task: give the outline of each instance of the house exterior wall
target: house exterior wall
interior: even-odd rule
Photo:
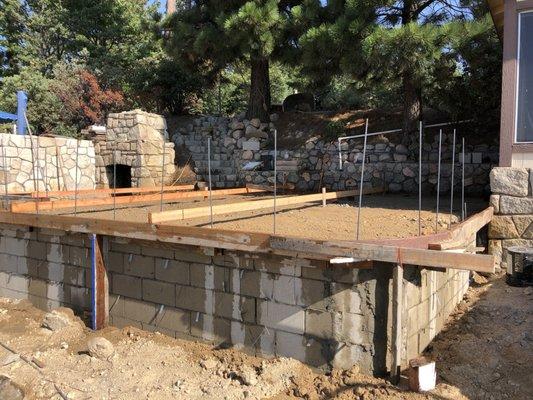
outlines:
[[[518,17],[519,13],[524,11],[533,10],[533,0],[512,0],[505,1],[504,18],[504,40],[503,63],[502,94],[501,126],[500,137],[500,167],[514,167],[533,168],[533,143],[515,143],[516,119],[517,108],[516,107],[517,86],[518,30]]]

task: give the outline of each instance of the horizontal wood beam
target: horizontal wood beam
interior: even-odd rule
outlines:
[[[327,255],[331,257],[352,257],[361,260],[372,260],[400,264],[413,265],[425,267],[432,267],[449,268],[493,273],[495,268],[494,257],[490,255],[482,255],[462,253],[454,253],[432,250],[399,247],[375,244],[359,243],[354,242],[350,247],[340,247],[335,243],[325,242],[320,245],[313,244],[308,241],[291,238],[271,237],[270,242],[270,248],[277,250],[284,250],[304,254],[314,254]]]
[[[160,212],[149,212],[148,217],[148,223],[158,223],[195,218],[207,216],[211,215],[211,207],[206,206],[177,210],[172,210]],[[306,195],[285,197],[281,197],[276,200],[276,205],[280,207],[315,202],[322,202],[324,198],[328,200],[357,196],[359,192],[358,190],[344,191]],[[212,207],[212,214],[217,215],[272,208],[274,199],[264,199],[258,200],[217,205]],[[383,193],[383,188],[377,188],[373,189],[367,189],[363,190],[363,194]]]
[[[38,201],[32,202],[28,201],[14,202],[10,204],[10,211],[17,213],[29,212],[44,211],[72,208],[75,204],[79,207],[113,205],[113,204],[120,205],[140,203],[153,202],[161,199],[161,195],[157,193],[153,194],[146,194],[104,198],[88,199],[68,200],[44,201]],[[192,192],[163,193],[163,201],[168,201],[195,198],[207,198],[210,192],[204,191],[196,191]],[[213,196],[218,196],[233,195],[264,192],[263,190],[242,188],[226,189],[213,191]]]
[[[470,270],[485,272],[494,272],[494,256],[452,253],[433,250],[413,249],[355,242],[348,247],[341,247],[335,242],[278,236],[262,233],[167,225],[153,225],[140,222],[118,221],[57,215],[35,214],[22,214],[0,211],[0,223],[61,230],[69,232],[90,233],[158,242],[181,244],[195,246],[280,255],[319,260],[330,260],[337,257],[352,258],[363,261],[369,260],[416,265],[423,267],[437,267]]]
[[[58,191],[37,191],[31,192],[31,198],[38,198],[64,197],[87,194],[94,194],[95,196],[101,194],[128,194],[149,193],[160,192],[162,187],[145,187],[143,188],[120,188],[114,189],[110,188],[98,189],[84,189],[76,191],[72,190]],[[167,186],[163,187],[163,192],[173,192],[189,190],[195,190],[195,185],[180,185],[178,186]]]

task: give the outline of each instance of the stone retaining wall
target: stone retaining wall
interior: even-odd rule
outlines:
[[[235,118],[202,117],[172,135],[173,141],[191,154],[198,180],[207,180],[207,138],[212,137],[212,178],[214,187],[219,188],[241,186],[247,183],[262,184],[273,181],[273,167],[268,167],[253,171],[245,170],[244,165],[251,161],[259,162],[266,157],[273,157],[273,137],[271,132],[275,127],[275,123],[266,124],[256,120],[251,121]],[[342,143],[342,171],[340,167],[337,141],[329,142],[316,138],[310,138],[301,149],[291,150],[279,149],[278,182],[292,184],[298,189],[304,191],[318,191],[322,186],[332,190],[351,189],[359,184],[362,155],[362,140],[351,140]],[[365,168],[364,183],[366,187],[385,187],[392,192],[418,192],[418,148],[416,144],[411,148],[394,144],[386,138],[379,138],[367,146],[367,162]],[[489,174],[491,167],[498,162],[498,148],[482,145],[468,147],[465,157],[466,194],[489,194]],[[436,191],[437,180],[438,136],[424,146],[422,176],[423,190],[427,193]],[[450,190],[451,180],[451,135],[444,135],[441,189],[443,193]],[[459,155],[456,160],[455,177],[455,190],[460,190],[461,167]],[[462,151],[458,144],[456,152]]]
[[[78,189],[93,189],[95,185],[95,149],[91,141],[62,137],[31,137],[27,135],[17,135],[2,133],[0,137],[1,148],[0,153],[0,181],[1,193],[5,188],[5,183],[7,178],[7,188],[9,192],[19,192],[41,190],[75,190],[77,173]]]
[[[502,268],[506,268],[507,248],[514,246],[520,246],[533,247],[533,169],[504,167],[499,167],[492,170],[490,176],[492,194],[490,202],[495,210],[495,215],[489,227],[489,252],[497,256],[497,263],[502,263]]]
[[[311,261],[288,257],[280,257],[138,241],[132,242],[114,237],[104,237],[105,258],[110,280],[110,319],[112,324],[119,327],[130,325],[176,337],[231,344],[248,352],[263,356],[279,355],[293,357],[316,367],[327,369],[331,367],[348,368],[357,363],[365,372],[384,373],[388,364],[391,323],[391,265],[376,262],[373,269],[328,268],[326,262]],[[0,296],[29,299],[37,306],[48,310],[65,304],[81,313],[90,309],[90,241],[88,235],[2,224],[0,228]],[[424,271],[406,266],[404,320],[404,363],[412,356],[421,352],[441,328],[444,320],[461,299],[468,284],[468,273],[449,270],[445,272]]]

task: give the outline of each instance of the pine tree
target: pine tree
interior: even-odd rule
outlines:
[[[27,12],[19,0],[0,0],[0,77],[16,75],[20,68],[20,56],[23,50],[23,37],[25,30],[25,22],[27,18]]]
[[[206,78],[206,82],[215,82],[220,71],[235,62],[244,60],[249,63],[251,72],[250,79],[250,93],[247,112],[248,119],[256,117],[264,121],[268,120],[271,102],[271,95],[269,69],[271,60],[279,49],[285,45],[283,32],[291,9],[300,2],[296,1],[264,0],[231,0],[227,1],[207,0],[194,1],[190,8],[178,12],[169,18],[168,27],[172,33],[169,48],[171,52],[179,62],[186,65],[192,71],[199,71]]]

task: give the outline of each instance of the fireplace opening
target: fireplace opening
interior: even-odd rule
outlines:
[[[131,167],[126,165],[116,164],[116,168],[112,165],[106,166],[106,172],[110,188],[113,188],[114,183],[116,178],[116,184],[116,188],[130,188],[132,185]],[[116,171],[116,177],[114,176],[115,169]]]

